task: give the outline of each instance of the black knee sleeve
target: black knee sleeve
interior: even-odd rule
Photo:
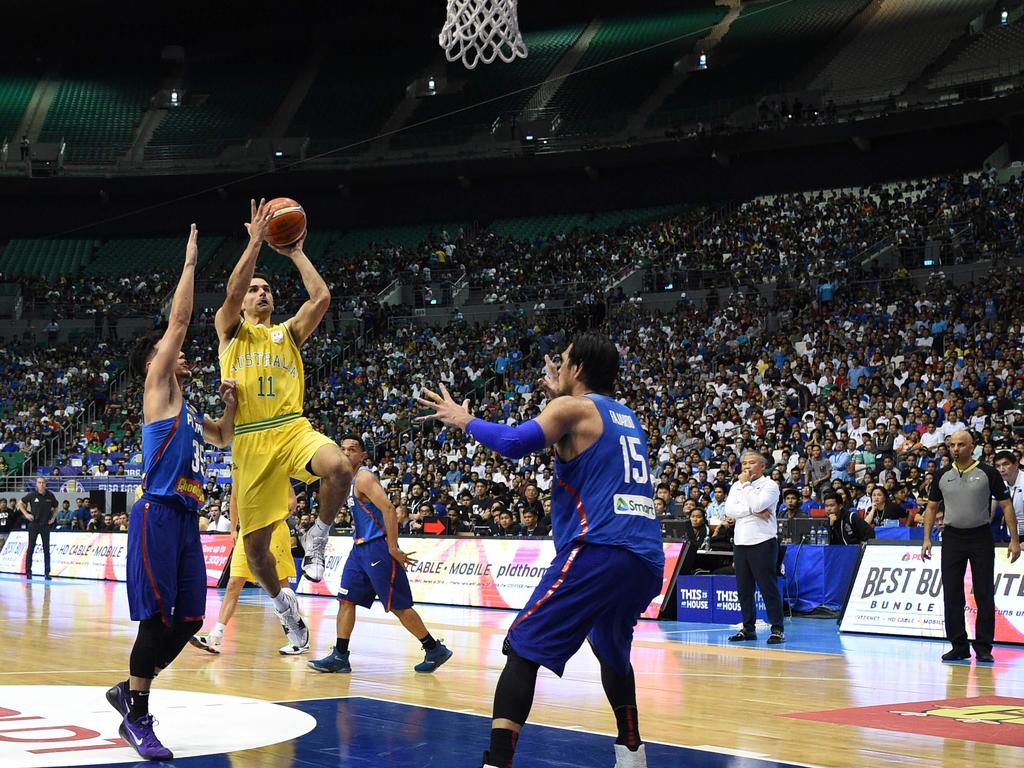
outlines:
[[[130,656],[130,674],[135,677],[147,679],[153,679],[157,665],[157,657],[166,628],[160,617],[156,616],[139,622],[137,637]]]
[[[506,649],[507,660],[495,691],[493,719],[506,719],[521,725],[527,721],[533,701],[539,665],[520,656],[510,648]]]
[[[161,669],[165,668],[171,664],[191,638],[202,628],[202,620],[175,622],[171,627],[167,628],[157,651],[156,666]]]

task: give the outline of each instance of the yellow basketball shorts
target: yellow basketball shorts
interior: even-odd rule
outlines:
[[[313,429],[308,420],[297,415],[292,419],[261,430],[260,423],[237,425],[232,448],[233,470],[237,507],[241,536],[287,518],[289,502],[289,479],[294,478],[307,483],[317,480],[306,467],[318,450],[325,445],[336,445],[331,439]]]
[[[297,575],[294,559],[291,554],[290,533],[287,523],[283,520],[279,520],[273,526],[270,545],[270,552],[275,559],[278,580],[292,579]],[[230,578],[236,578],[240,577],[253,582],[257,581],[248,564],[243,543],[239,538],[232,553],[230,565]]]

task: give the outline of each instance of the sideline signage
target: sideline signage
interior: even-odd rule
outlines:
[[[934,638],[945,638],[943,595],[941,577],[941,545],[933,546],[931,560],[923,560],[919,544],[871,543],[864,549],[840,621],[840,631]],[[996,615],[995,642],[1024,643],[1024,557],[1012,564],[1008,561],[1006,546],[996,546],[995,551],[995,593]],[[965,578],[966,602],[965,615],[968,634],[973,638],[977,610],[973,595],[971,571],[969,565]]]

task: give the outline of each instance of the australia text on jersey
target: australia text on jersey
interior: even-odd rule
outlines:
[[[293,378],[297,378],[297,368],[293,362],[289,360],[287,356],[265,352],[250,352],[237,355],[230,365],[231,372],[236,373],[243,368],[260,367],[271,367],[280,369],[290,374]]]

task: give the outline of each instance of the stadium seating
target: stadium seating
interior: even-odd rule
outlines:
[[[636,109],[655,86],[672,72],[673,63],[689,53],[710,28],[723,18],[727,10],[721,5],[634,18],[610,19],[603,22],[577,66],[574,75],[565,80],[548,105],[553,112],[557,112],[562,122],[561,134],[570,135],[619,130],[625,126],[629,112]],[[639,51],[654,46],[651,50]]]
[[[6,76],[0,76],[0,140],[7,137],[10,141],[12,157],[16,157],[17,150],[16,146],[20,138],[16,133],[36,86],[38,80],[32,77]]]
[[[188,77],[188,95],[183,105],[169,111],[157,127],[145,150],[145,160],[168,160],[184,158],[216,159],[229,144],[240,144],[263,133],[294,79],[298,67],[265,67],[256,62],[230,64],[219,61],[207,63]]]
[[[929,88],[939,88],[1017,75],[1024,71],[1024,22],[1018,20],[1016,23],[1005,26],[997,26],[978,37],[951,62],[929,81]]]
[[[939,4],[933,0],[884,0],[876,13],[865,27],[816,77],[811,84],[811,89],[828,90],[837,104],[872,101],[901,93],[909,82],[919,76],[926,66],[942,53],[953,39],[965,32],[969,22],[992,6],[992,0],[947,0]]]
[[[547,238],[553,235],[568,233],[575,230],[588,231],[610,230],[623,225],[640,223],[670,216],[679,206],[662,206],[650,208],[616,211],[588,214],[560,214],[532,217],[506,218],[493,221],[487,229],[502,237],[528,241]]]
[[[0,256],[0,273],[13,277],[22,277],[52,282],[62,275],[70,277],[79,274],[83,267],[91,258],[96,245],[96,241],[80,239],[72,240],[16,239],[10,241]]]
[[[96,253],[95,259],[86,266],[84,273],[91,275],[115,275],[137,274],[150,270],[179,269],[184,255],[184,242],[182,238],[142,238],[140,239],[116,239],[107,241]],[[204,236],[199,239],[199,251],[197,265],[197,272],[201,272],[225,239],[220,236]]]
[[[650,122],[655,125],[665,125],[669,113],[692,120],[706,120],[721,117],[744,103],[750,103],[765,92],[784,92],[790,79],[797,75],[810,59],[827,45],[857,13],[867,5],[868,0],[772,0],[766,3],[746,5],[718,46],[710,51],[709,69],[692,73],[664,102]]]
[[[109,164],[123,156],[131,146],[135,129],[142,117],[157,86],[156,79],[115,77],[105,75],[100,79],[65,79],[61,84],[47,115],[39,140],[43,142],[57,142],[63,139],[67,141],[66,162]]]
[[[337,149],[353,143],[359,144],[344,151],[348,153],[363,153],[371,143],[366,140],[376,137],[392,113],[405,96],[406,89],[415,72],[437,53],[428,39],[408,46],[384,39],[345,40],[334,47],[321,64],[316,78],[294,118],[288,133],[293,136],[308,135],[310,139],[310,152],[314,154]]]
[[[460,143],[468,139],[476,129],[489,128],[500,115],[520,112],[533,95],[536,85],[544,81],[567,51],[575,44],[584,28],[582,24],[562,28],[524,33],[523,37],[529,53],[526,59],[518,59],[512,63],[494,67],[480,67],[467,72],[460,61],[447,65],[449,89],[461,80],[465,81],[461,89],[423,98],[406,124],[412,126],[394,139],[391,144],[396,147],[418,145],[424,135],[439,143]],[[431,119],[462,109],[439,125]],[[466,108],[487,101],[483,106],[471,109]]]

